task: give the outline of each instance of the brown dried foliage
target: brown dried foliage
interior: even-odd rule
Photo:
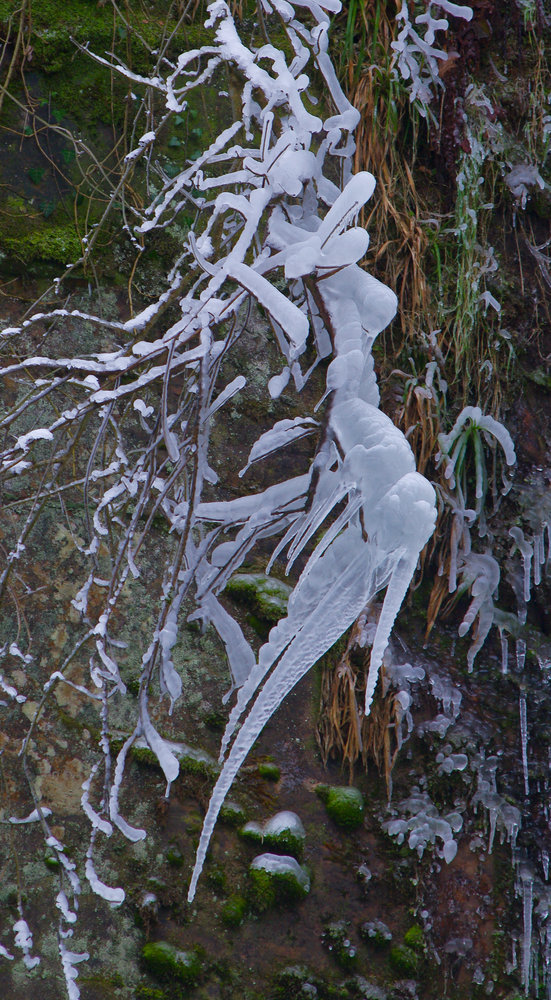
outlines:
[[[392,785],[392,772],[401,743],[400,736],[401,707],[392,691],[381,692],[385,687],[383,667],[376,694],[368,718],[363,714],[363,707],[370,649],[360,645],[363,626],[361,616],[350,632],[346,647],[336,666],[326,659],[322,668],[322,676],[319,719],[316,736],[324,764],[331,759],[341,760],[343,765],[348,767],[350,783],[356,765],[360,760],[366,771],[370,760],[374,762],[380,774],[384,775],[389,797]]]

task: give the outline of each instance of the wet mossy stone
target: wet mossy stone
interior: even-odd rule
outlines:
[[[310,877],[306,868],[298,863],[294,857],[266,853],[256,857],[249,868],[250,884],[250,900],[254,909],[261,912],[279,904],[292,904],[304,899],[310,890]]]
[[[234,575],[226,586],[226,593],[240,603],[247,606],[256,617],[270,624],[276,624],[287,612],[288,600],[293,588],[275,578],[259,573],[244,573]]]
[[[318,785],[316,789],[316,793],[324,803],[327,812],[331,819],[341,828],[351,830],[356,828],[362,824],[364,815],[364,800],[361,792],[355,787]]]
[[[236,927],[242,924],[248,912],[248,904],[245,898],[236,894],[229,897],[222,906],[221,913],[222,922],[228,927]]]
[[[418,970],[419,961],[418,956],[414,950],[406,945],[399,945],[391,948],[389,959],[393,970],[401,976],[410,978],[415,976]]]
[[[149,942],[142,949],[142,962],[148,970],[160,979],[167,980],[175,979],[187,985],[195,985],[199,979],[202,964],[201,959],[196,951],[182,951],[165,941]]]
[[[386,924],[382,920],[377,920],[366,922],[360,927],[360,934],[364,940],[378,949],[387,948],[392,940],[392,933]]]
[[[191,747],[184,743],[169,743],[170,749],[178,759],[181,773],[196,773],[212,779],[216,777],[220,769],[213,757],[205,751]],[[133,744],[130,751],[133,759],[139,764],[148,767],[162,769],[157,756],[142,737]]]
[[[241,837],[254,843],[262,843],[273,851],[279,851],[284,854],[291,854],[298,858],[302,856],[305,838],[305,832],[304,827],[298,815],[290,811],[281,811],[263,823],[250,822],[244,825],[239,832]]]

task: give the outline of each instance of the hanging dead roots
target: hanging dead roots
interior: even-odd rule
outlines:
[[[374,762],[380,775],[384,776],[389,798],[392,790],[392,772],[401,744],[401,723],[403,711],[395,691],[389,688],[383,665],[375,697],[368,717],[362,712],[371,650],[365,643],[365,627],[366,615],[362,614],[350,631],[346,645],[336,665],[331,653],[324,658],[322,665],[320,711],[316,737],[325,766],[330,759],[341,760],[343,768],[348,766],[350,783],[356,764],[360,761],[366,771],[370,760]]]

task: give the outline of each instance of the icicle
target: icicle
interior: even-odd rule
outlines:
[[[541,566],[545,564],[545,524],[535,535],[533,540],[534,554],[534,568],[533,572],[534,578],[534,585],[538,586],[541,582]]]
[[[522,981],[525,992],[528,993],[530,982],[530,973],[532,962],[532,919],[533,897],[533,879],[532,874],[528,868],[524,867],[521,873],[523,900],[523,924],[524,930],[523,934],[522,955]]]
[[[523,768],[524,788],[526,797],[530,796],[529,795],[528,764],[527,753],[528,734],[527,725],[527,715],[526,696],[523,691],[520,696],[520,724],[521,746],[522,762]]]
[[[499,629],[500,634],[501,646],[501,652],[502,656],[501,661],[501,671],[504,676],[508,673],[508,638],[506,634],[503,629]]]
[[[524,534],[521,528],[515,526],[509,530],[509,534],[514,540],[521,554],[523,562],[524,580],[524,599],[525,603],[529,603],[531,590],[530,584],[531,578],[531,566],[533,555],[533,549],[531,544],[525,539]]]
[[[522,639],[517,639],[516,644],[516,659],[517,671],[522,672],[525,666],[526,648],[526,641]]]

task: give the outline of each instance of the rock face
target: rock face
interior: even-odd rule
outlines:
[[[491,994],[499,1000],[536,991],[534,969],[547,969],[549,912],[549,642],[550,407],[549,248],[549,29],[537,6],[478,3],[470,24],[453,24],[440,73],[442,136],[408,116],[409,94],[393,92],[398,114],[377,175],[398,178],[403,152],[419,136],[408,166],[408,192],[382,196],[384,234],[369,223],[380,278],[402,273],[403,346],[397,324],[377,356],[385,408],[406,431],[427,476],[437,479],[436,442],[467,401],[507,423],[519,458],[518,478],[490,524],[501,565],[499,632],[479,654],[472,677],[464,673],[468,640],[457,639],[457,625],[438,624],[424,645],[431,571],[400,625],[401,646],[387,661],[373,716],[380,727],[364,743],[368,775],[360,764],[348,789],[336,758],[323,770],[314,745],[317,679],[302,684],[259,742],[258,757],[274,756],[273,765],[253,758],[215,836],[196,910],[184,904],[190,867],[212,782],[228,683],[223,649],[212,631],[185,624],[173,654],[185,693],[165,730],[184,771],[168,801],[158,760],[148,746],[134,747],[127,803],[134,822],[153,831],[147,842],[122,846],[116,831],[96,864],[104,886],[127,885],[126,901],[115,909],[84,892],[71,951],[78,955],[100,940],[91,963],[74,964],[83,1000],[160,1000],[185,995],[268,997],[408,998],[474,1000]],[[25,824],[38,802],[56,813],[51,837],[70,852],[90,837],[89,821],[80,812],[83,787],[102,736],[99,717],[77,688],[87,683],[88,661],[71,660],[67,684],[49,692],[50,722],[41,714],[27,750],[36,803],[30,795],[19,752],[53,666],[64,663],[74,647],[79,614],[73,605],[87,531],[85,506],[63,496],[41,513],[28,552],[28,570],[16,575],[0,622],[2,814],[0,910],[0,987],[10,1000],[63,997],[54,927],[66,900],[59,897],[60,856],[40,835],[40,814]],[[21,5],[23,49],[18,44],[12,1],[0,0],[0,24],[14,60],[9,89],[19,101],[31,97],[28,112],[0,97],[2,207],[0,226],[3,325],[11,325],[81,251],[82,225],[97,221],[105,208],[104,172],[126,155],[127,112],[136,98],[107,69],[75,51],[71,38],[126,59],[130,50],[138,76],[149,58],[136,42],[138,33],[155,49],[167,4],[130,2],[132,32],[108,4],[38,0]],[[90,309],[89,282],[99,284],[102,315],[116,321],[129,315],[124,297],[129,276],[134,311],[152,300],[181,246],[195,210],[186,209],[143,253],[114,224],[95,258],[95,271],[72,273],[63,294],[46,300],[52,308]],[[267,325],[255,315],[244,332],[233,375],[247,362],[252,392],[238,399],[218,436],[215,469],[234,462],[228,481],[234,494],[257,428],[294,414],[289,395],[266,403],[257,387],[273,376],[275,352],[261,356]],[[127,644],[121,670],[136,708],[142,657],[156,619],[152,593],[161,586],[157,545],[147,547],[143,577],[127,584],[113,638]],[[264,637],[285,612],[290,587],[253,567],[233,577],[224,597],[240,612],[247,638]],[[219,91],[208,87],[167,130],[157,152],[166,176],[203,150],[219,129],[211,117]],[[31,506],[20,485],[3,492],[0,544],[9,548]],[[75,335],[82,353],[92,357],[113,347],[101,330],[82,321]],[[175,23],[173,56],[206,40],[203,26]],[[129,733],[129,717],[123,704],[112,707],[111,746],[116,755]],[[370,754],[383,758],[385,737],[391,741],[393,791],[390,803]],[[2,407],[25,402],[26,373],[2,381]],[[37,352],[54,343],[62,354],[65,334],[54,324],[28,336]],[[33,634],[32,663],[10,643],[29,627]],[[370,134],[370,167],[379,155],[367,108],[360,143]],[[313,408],[322,394],[321,380],[304,393]],[[483,557],[491,539],[473,534],[474,546]],[[466,465],[467,485],[477,495],[475,466]],[[480,436],[490,478],[494,453]],[[445,557],[439,579],[449,599]],[[354,728],[356,699],[344,706]],[[381,51],[381,42],[370,36],[368,51]],[[384,101],[379,85],[362,88]],[[100,581],[108,544],[98,555]],[[258,490],[267,485],[254,466]],[[240,81],[220,81],[224,92]],[[180,392],[176,377],[167,392]]]

